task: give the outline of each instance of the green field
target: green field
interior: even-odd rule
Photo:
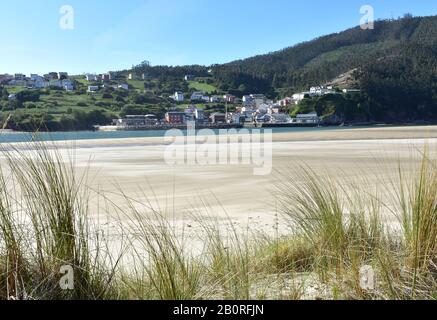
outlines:
[[[218,89],[214,86],[209,84],[196,81],[189,81],[189,86],[190,90],[191,88],[197,91],[201,91],[208,94],[213,92],[217,90]]]

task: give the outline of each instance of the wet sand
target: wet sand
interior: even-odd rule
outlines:
[[[394,176],[399,160],[408,165],[414,165],[415,161],[413,154],[426,143],[433,145],[437,144],[437,127],[405,127],[358,129],[344,129],[340,130],[273,134],[273,172],[265,176],[254,176],[252,165],[191,165],[175,166],[166,164],[164,160],[165,145],[162,138],[152,138],[113,140],[78,141],[74,143],[75,152],[75,165],[82,170],[88,168],[88,183],[93,189],[104,193],[111,201],[124,208],[125,204],[124,196],[134,200],[136,207],[146,215],[151,211],[145,208],[150,206],[176,220],[190,223],[193,214],[208,215],[218,219],[231,219],[238,222],[255,221],[266,226],[273,224],[278,205],[275,197],[277,184],[285,180],[300,183],[302,165],[308,166],[316,172],[328,172],[333,176],[344,181],[366,180],[369,187],[380,186],[382,177]],[[69,142],[65,144],[71,147],[73,143]],[[61,146],[66,143],[57,143]]]
[[[362,181],[369,188],[379,187],[383,191],[382,179],[395,176],[399,161],[407,165],[405,170],[411,170],[417,162],[417,148],[421,148],[427,143],[431,145],[431,150],[437,143],[437,125],[429,127],[385,127],[365,129],[345,129],[307,132],[279,133],[273,135],[273,169],[271,174],[263,176],[255,176],[252,165],[168,165],[164,160],[164,153],[166,146],[162,138],[152,138],[108,140],[88,140],[72,142],[55,142],[56,146],[73,155],[74,164],[79,171],[88,170],[88,185],[97,192],[105,195],[105,199],[93,196],[92,201],[95,206],[93,212],[99,223],[109,222],[117,217],[115,211],[105,205],[105,201],[114,203],[122,209],[128,209],[125,197],[132,199],[135,206],[143,216],[150,216],[151,208],[183,224],[190,225],[194,214],[225,221],[231,220],[238,224],[250,221],[254,225],[266,228],[275,227],[275,217],[278,212],[277,193],[276,185],[284,180],[299,184],[302,179],[302,166],[308,166],[317,173],[322,174],[328,172],[345,183],[349,181]],[[122,215],[121,220],[130,218]]]

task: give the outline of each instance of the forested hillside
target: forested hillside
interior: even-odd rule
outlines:
[[[369,64],[380,58],[398,53],[405,43],[416,43],[420,45],[437,45],[437,16],[423,18],[406,15],[403,19],[377,21],[373,30],[362,30],[359,26],[343,32],[329,35],[276,52],[233,62],[219,66],[214,69],[218,74],[225,73],[243,73],[251,76],[269,81],[273,87],[277,89],[283,87],[299,89],[326,82],[349,70]]]

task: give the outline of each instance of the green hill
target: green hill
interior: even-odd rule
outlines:
[[[408,15],[402,19],[377,21],[373,30],[363,30],[357,27],[341,32],[321,37],[280,51],[233,62],[215,67],[216,72],[239,72],[269,81],[274,88],[286,87],[301,88],[326,82],[349,70],[365,65],[395,52],[407,42],[433,46],[437,44],[437,16],[427,17],[412,17]]]

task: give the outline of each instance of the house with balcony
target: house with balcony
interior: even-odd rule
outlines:
[[[172,111],[171,112],[167,112],[165,115],[165,122],[169,124],[184,124],[186,121],[186,115],[184,112]]]

